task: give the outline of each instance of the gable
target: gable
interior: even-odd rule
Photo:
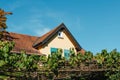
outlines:
[[[34,44],[33,45],[34,48],[38,48],[41,47],[47,43],[48,43],[49,40],[53,38],[56,34],[58,34],[59,31],[63,31],[63,29],[65,33],[69,38],[75,47],[76,50],[79,51],[82,49],[81,47],[72,35],[65,25],[63,23],[61,24],[57,27],[49,32],[45,34],[36,40]]]
[[[74,44],[73,44],[69,38],[65,33],[64,31],[65,30],[61,31],[62,37],[61,37],[57,34],[59,34],[59,32],[52,37],[48,42],[49,43],[44,44],[47,45],[50,47],[63,48],[68,49],[74,47],[75,48]]]
[[[60,49],[63,51],[65,50],[69,50],[70,48],[74,48],[75,50],[75,47],[73,43],[71,41],[68,36],[65,32],[64,29],[62,32],[61,30],[62,37],[59,36],[59,32],[52,37],[47,43],[38,48],[38,49],[42,54],[46,54],[47,55],[51,54],[51,48],[55,48]]]

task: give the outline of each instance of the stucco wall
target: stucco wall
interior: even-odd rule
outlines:
[[[55,48],[59,48],[63,49],[63,53],[64,53],[64,49],[68,49],[69,50],[71,48],[75,48],[73,44],[69,39],[66,34],[62,31],[61,34],[62,32],[62,38],[58,37],[58,34],[57,34],[52,38],[54,39],[52,39],[45,45],[41,48],[39,48],[40,52],[43,54],[47,55],[47,57],[50,53],[51,55],[51,49],[50,51],[51,47]],[[62,54],[63,56],[65,55],[63,54]]]

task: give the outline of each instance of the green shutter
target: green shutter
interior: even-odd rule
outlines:
[[[56,48],[51,48],[51,54],[53,54],[57,52],[59,50]]]
[[[64,49],[64,57],[68,60],[70,56],[70,51],[66,49]]]

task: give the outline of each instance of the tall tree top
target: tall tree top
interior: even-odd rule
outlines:
[[[7,20],[6,15],[9,15],[13,13],[9,12],[5,12],[4,10],[0,9],[0,31],[7,28],[6,21]]]
[[[9,15],[13,13],[9,12],[5,12],[4,10],[0,9],[0,39],[4,36],[3,33],[3,32],[7,32],[5,30],[7,27],[6,22],[7,18],[6,15]]]

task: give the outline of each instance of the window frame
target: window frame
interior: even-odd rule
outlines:
[[[51,55],[57,53],[58,49],[58,48],[51,47],[50,49],[50,53]]]
[[[70,57],[70,50],[66,49],[64,49],[64,56],[67,61]]]
[[[62,31],[59,31],[58,34],[58,38],[63,38]]]

